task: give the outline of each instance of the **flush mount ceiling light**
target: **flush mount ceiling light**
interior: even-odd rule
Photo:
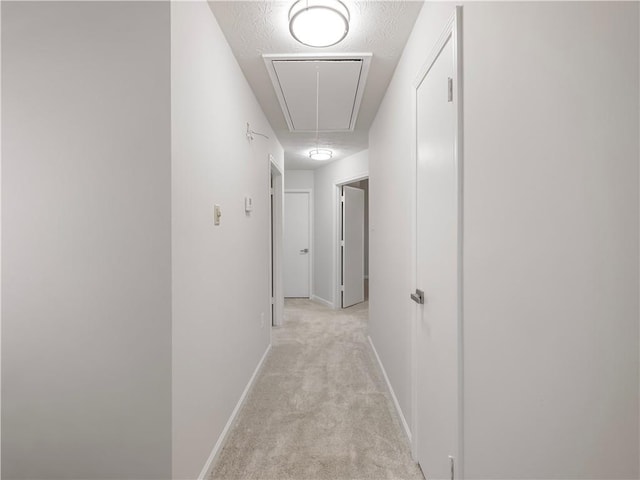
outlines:
[[[327,47],[337,44],[345,38],[349,30],[350,14],[345,5],[339,0],[299,0],[294,3],[289,12],[289,26],[291,35],[302,44],[313,47]]]
[[[333,152],[331,150],[327,149],[319,149],[317,148],[312,150],[309,152],[309,156],[312,160],[323,161],[331,160]]]

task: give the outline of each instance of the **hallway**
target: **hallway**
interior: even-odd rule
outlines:
[[[52,1],[0,1],[0,188],[1,478],[5,480],[415,479],[432,478],[479,479],[639,479],[640,471],[640,2],[474,2],[335,0]],[[368,179],[364,228],[370,301],[345,311],[333,309],[360,299],[359,266],[346,270],[342,257],[350,245],[343,214],[350,202],[339,187]],[[307,197],[304,243],[285,256],[286,195],[297,191]],[[303,12],[324,11],[330,2],[343,23],[312,22],[297,33],[340,33],[339,42],[305,43],[293,30]],[[285,260],[295,258],[305,265],[306,300],[285,301]]]
[[[273,330],[272,349],[251,391],[213,471],[212,479],[346,479],[367,478],[423,479],[419,469],[412,459],[390,397],[366,336],[368,309],[368,302],[343,310],[334,310],[305,299],[286,299],[284,325]]]

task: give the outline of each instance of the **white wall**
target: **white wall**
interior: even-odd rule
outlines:
[[[269,154],[273,154],[279,165],[283,166],[283,152],[244,77],[207,3],[203,2],[176,2],[171,4],[172,157],[173,351],[173,478],[196,478],[201,471],[253,372],[270,342],[269,313]],[[271,141],[258,136],[250,143],[245,135],[247,121],[254,130],[266,133]],[[254,210],[250,216],[244,213],[244,195],[254,196]],[[222,206],[221,226],[213,226],[213,204]],[[267,320],[261,325],[262,313]]]
[[[2,424],[2,478],[162,479],[171,476],[171,288],[169,4],[160,2],[2,2]]]
[[[337,220],[336,183],[347,183],[358,178],[367,177],[369,173],[369,152],[365,150],[349,157],[333,162],[314,171],[314,268],[313,295],[323,301],[338,306],[335,289],[337,277],[337,251],[336,247],[337,235]]]
[[[467,478],[638,478],[638,463],[638,3],[474,3],[464,6],[465,167],[464,174],[465,469]],[[411,218],[397,213],[411,210],[411,84],[455,5],[428,2],[424,7],[370,133],[371,195],[371,273],[370,332],[406,416],[410,418],[410,294],[412,287],[410,258]]]
[[[314,170],[286,170],[285,179],[285,189],[294,189],[313,190],[314,186]]]

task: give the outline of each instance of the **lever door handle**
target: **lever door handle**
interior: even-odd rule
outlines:
[[[305,254],[309,252],[309,249],[307,248],[300,250],[300,253],[304,253]]]
[[[424,304],[424,293],[422,290],[416,289],[416,292],[411,294],[411,299],[415,302],[419,304]]]

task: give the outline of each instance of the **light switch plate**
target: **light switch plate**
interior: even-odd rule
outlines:
[[[245,198],[245,212],[249,213],[250,212],[253,210],[253,201],[252,197],[248,196],[246,197]]]

